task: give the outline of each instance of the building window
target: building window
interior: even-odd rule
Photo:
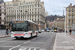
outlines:
[[[70,15],[70,10],[69,13]]]
[[[72,13],[73,15],[73,10]]]
[[[73,8],[72,9],[73,11]]]
[[[72,19],[72,23],[73,25],[73,21]]]
[[[1,9],[1,5],[0,7]]]
[[[33,22],[33,19],[32,20]]]
[[[69,19],[69,23],[70,25],[70,21]]]
[[[38,17],[39,19],[39,14]]]
[[[72,18],[73,20],[73,16],[72,14]]]
[[[70,16],[69,14],[69,18],[70,20]]]
[[[39,19],[38,20],[39,22]]]
[[[70,8],[69,9],[70,11]]]
[[[1,13],[1,9],[0,11]]]
[[[1,17],[1,12],[0,15]]]
[[[39,8],[39,5],[38,6]]]
[[[39,12],[38,13],[39,15]]]

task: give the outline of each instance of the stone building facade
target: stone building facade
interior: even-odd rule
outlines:
[[[5,25],[5,4],[3,0],[0,0],[0,30],[2,27],[3,26]]]
[[[68,31],[71,27],[71,29],[75,28],[75,5],[72,6],[72,2],[67,8],[66,6],[66,23],[67,29]]]
[[[39,24],[40,25],[39,29],[44,29],[45,25],[45,11],[44,2],[42,2],[39,0],[13,0],[9,2],[5,2],[6,4],[6,25],[9,25],[9,22],[13,20],[30,20]],[[16,18],[16,16],[17,16],[17,17]]]

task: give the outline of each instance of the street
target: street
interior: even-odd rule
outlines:
[[[0,50],[53,50],[54,40],[55,42],[55,36],[56,34],[55,33],[47,32],[41,32],[43,33],[39,33],[38,36],[39,37],[35,37],[27,39],[21,39],[17,40],[14,38],[9,37],[5,38],[0,38]]]

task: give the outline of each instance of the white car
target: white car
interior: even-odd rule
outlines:
[[[45,30],[48,32],[50,32],[50,30]]]
[[[44,30],[40,30],[43,32],[44,32]]]

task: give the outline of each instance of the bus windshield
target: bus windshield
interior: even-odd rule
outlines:
[[[28,31],[27,23],[13,23],[12,26],[12,31]]]

